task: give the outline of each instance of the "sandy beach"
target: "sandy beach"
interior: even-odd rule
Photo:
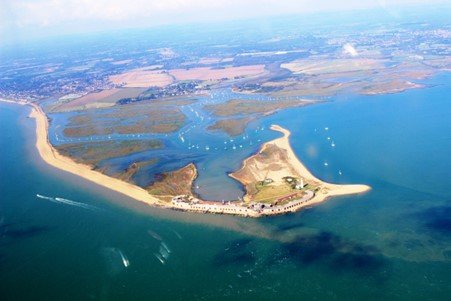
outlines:
[[[146,190],[137,186],[106,175],[94,170],[92,170],[90,166],[78,163],[68,157],[63,156],[56,151],[50,143],[48,139],[48,120],[46,115],[38,105],[31,103],[28,104],[32,107],[32,112],[30,113],[30,117],[36,119],[36,134],[37,138],[36,143],[36,147],[42,159],[48,164],[54,167],[81,177],[102,186],[120,193],[124,195],[154,206],[167,206],[163,202],[149,194]]]
[[[252,160],[253,158],[268,148],[274,145],[281,149],[286,151],[289,164],[289,169],[292,169],[294,173],[308,181],[312,181],[320,184],[321,190],[317,192],[313,198],[306,203],[296,208],[298,210],[303,207],[309,206],[315,204],[320,203],[331,197],[343,195],[347,195],[363,193],[368,191],[372,188],[370,186],[357,184],[348,185],[334,184],[325,182],[317,178],[305,167],[292,150],[289,139],[291,132],[277,125],[272,125],[271,129],[275,131],[281,132],[283,136],[263,144],[260,150],[257,154],[246,159],[243,163],[241,170],[250,169],[253,167],[248,164],[255,164]],[[251,171],[255,177],[263,179],[267,177],[275,179],[280,179],[287,175],[285,170],[272,170],[268,172],[267,170],[254,170]],[[242,178],[236,175],[240,171],[230,174],[231,177],[239,181],[245,185],[249,183],[246,178]]]
[[[181,208],[170,202],[164,202],[141,187],[132,184],[106,175],[100,172],[93,170],[90,166],[78,163],[68,157],[61,155],[50,143],[48,136],[48,128],[49,126],[47,117],[40,107],[36,104],[32,103],[21,102],[20,105],[30,105],[32,109],[30,117],[36,119],[36,147],[41,158],[48,164],[54,167],[78,176],[104,187],[152,206],[179,209],[190,211],[205,213],[204,208]],[[314,197],[304,204],[298,206],[294,209],[275,213],[273,214],[279,214],[287,212],[296,211],[303,207],[322,202],[329,198],[334,196],[363,193],[371,189],[366,185],[342,185],[326,183],[320,180],[310,173],[306,167],[302,164],[292,150],[289,142],[290,132],[280,126],[274,125],[270,129],[281,132],[283,136],[274,140],[265,143],[261,148],[260,152],[269,146],[274,144],[287,152],[290,168],[294,169],[296,173],[306,179],[321,183],[322,190],[317,192]],[[245,206],[237,206],[237,204],[225,205],[216,205],[210,205],[209,213],[226,213],[257,217],[262,215],[256,212],[246,212],[251,209],[244,210]],[[230,208],[239,208],[243,208],[243,213],[232,213]],[[245,168],[249,161],[254,156],[251,156],[244,161],[242,169]],[[265,174],[266,171],[258,169],[257,173]],[[235,178],[243,183],[243,179]],[[264,215],[273,215],[268,212]]]

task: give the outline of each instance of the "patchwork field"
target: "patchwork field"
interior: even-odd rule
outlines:
[[[111,64],[116,65],[123,65],[133,62],[133,60],[131,59],[125,59],[127,60],[113,61],[112,60]]]
[[[103,90],[99,92],[90,93],[86,95],[61,104],[56,106],[51,110],[54,112],[59,112],[81,110],[89,109],[94,108],[102,108],[111,106],[115,105],[117,101],[126,98],[131,98],[136,97],[145,91],[147,89],[141,88],[114,88],[107,90]]]
[[[145,88],[152,87],[165,87],[174,82],[173,77],[166,72],[161,70],[153,70],[153,68],[141,68],[139,69],[131,70],[131,71],[116,75],[110,76],[109,79],[112,83],[125,87]]]
[[[216,64],[221,62],[222,58],[218,57],[203,57],[205,58],[201,58],[198,62],[200,64],[207,65]]]
[[[176,80],[178,81],[191,80],[202,80],[200,81],[231,79],[256,76],[266,74],[265,65],[254,65],[234,67],[217,68],[207,67],[200,67],[183,69],[161,70],[156,70],[152,67],[140,68],[116,75],[110,76],[109,80],[113,83],[120,86],[131,88],[131,87],[140,88],[156,87],[163,88],[171,84]],[[203,64],[212,64],[219,61],[215,58],[207,58],[202,60]]]
[[[438,68],[431,66],[429,60],[414,59],[407,57],[397,57],[397,61],[388,65],[385,60],[379,59],[364,59],[360,58],[319,60],[313,59],[305,59],[292,61],[291,63],[280,65],[294,72],[291,76],[283,81],[279,82],[267,82],[261,85],[266,89],[272,89],[271,94],[276,97],[285,96],[296,96],[309,95],[328,96],[348,92],[362,94],[372,94],[395,93],[411,89],[424,87],[421,83],[417,83],[416,81],[425,79],[437,73]],[[446,62],[442,61],[440,67],[446,66]]]
[[[368,70],[379,69],[384,68],[385,61],[381,60],[360,58],[338,59],[332,59],[303,59],[295,60],[289,63],[282,64],[281,67],[289,70],[295,74],[307,74],[311,75],[316,74],[334,73],[341,72],[352,72],[364,70]]]
[[[254,65],[234,67],[227,67],[219,69],[207,67],[200,67],[188,69],[175,69],[167,71],[177,80],[203,80],[201,81],[211,80],[232,79],[244,77],[249,77],[266,74],[265,65],[261,64],[262,65]]]
[[[301,80],[296,82],[293,82],[289,85],[284,86],[281,90],[271,93],[272,96],[279,97],[284,97],[307,96],[329,96],[352,86],[352,84],[347,82],[341,83],[333,83],[326,81]]]
[[[371,95],[387,93],[396,93],[404,91],[408,89],[421,88],[425,86],[420,84],[419,84],[408,81],[393,79],[393,80],[374,82],[370,85],[362,88],[360,92],[362,94]]]

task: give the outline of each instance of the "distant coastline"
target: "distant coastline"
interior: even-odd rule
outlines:
[[[29,104],[29,102],[22,100],[12,100],[8,99],[0,98],[0,102],[3,102],[12,104],[25,105]]]
[[[98,171],[93,170],[89,165],[81,164],[68,157],[61,155],[51,144],[48,138],[48,132],[49,124],[47,116],[37,104],[24,101],[10,101],[1,99],[0,101],[22,105],[29,105],[32,110],[29,117],[36,120],[36,147],[41,158],[48,164],[54,167],[78,176],[126,196],[145,203],[151,206],[186,211],[202,213],[230,214],[251,217],[280,214],[297,211],[304,207],[320,203],[331,197],[342,195],[363,193],[371,189],[366,185],[342,185],[326,183],[321,181],[311,174],[308,170],[299,160],[294,153],[289,143],[290,131],[274,124],[271,129],[282,133],[284,136],[263,144],[259,153],[271,144],[276,145],[286,152],[290,161],[291,167],[295,169],[297,173],[307,179],[322,183],[322,187],[327,188],[327,192],[309,192],[293,206],[285,210],[280,211],[274,210],[257,211],[246,204],[237,202],[233,202],[222,204],[219,202],[210,202],[196,199],[196,205],[187,205],[187,203],[174,201],[178,196],[173,196],[173,202],[167,202],[151,194],[146,190],[136,185],[106,175]],[[247,162],[257,154],[244,160],[242,169],[246,167]],[[231,174],[230,176],[241,182],[241,179]]]

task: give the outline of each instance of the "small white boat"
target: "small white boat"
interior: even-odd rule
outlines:
[[[155,232],[151,230],[148,230],[148,234],[157,240],[162,241],[162,237],[158,234]]]
[[[130,264],[129,260],[127,258],[122,252],[123,251],[119,251],[120,257],[121,255],[122,262],[124,266],[124,267],[128,267]]]
[[[171,253],[171,251],[167,245],[163,242],[162,241],[161,246],[168,252],[166,253]]]
[[[154,256],[163,264],[165,264],[165,261],[160,254],[154,253]]]

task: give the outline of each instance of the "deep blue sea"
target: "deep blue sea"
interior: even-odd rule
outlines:
[[[451,120],[451,75],[443,74],[426,81],[429,87],[396,94],[372,96],[337,96],[322,104],[283,111],[250,124],[245,134],[247,147],[210,156],[191,150],[199,169],[200,194],[213,198],[232,198],[241,193],[241,187],[231,179],[221,187],[220,182],[262,143],[279,136],[268,129],[271,124],[278,124],[292,131],[292,146],[299,157],[317,177],[331,182],[369,184],[373,189],[365,195],[334,198],[322,204],[294,214],[255,220],[229,216],[201,215],[151,208],[79,178],[48,166],[40,159],[34,147],[35,131],[33,120],[28,118],[29,108],[0,102],[0,300],[226,300],[271,300],[277,297],[286,300],[451,300]],[[227,138],[212,135],[212,141],[192,141],[191,145],[209,145],[211,152]]]

